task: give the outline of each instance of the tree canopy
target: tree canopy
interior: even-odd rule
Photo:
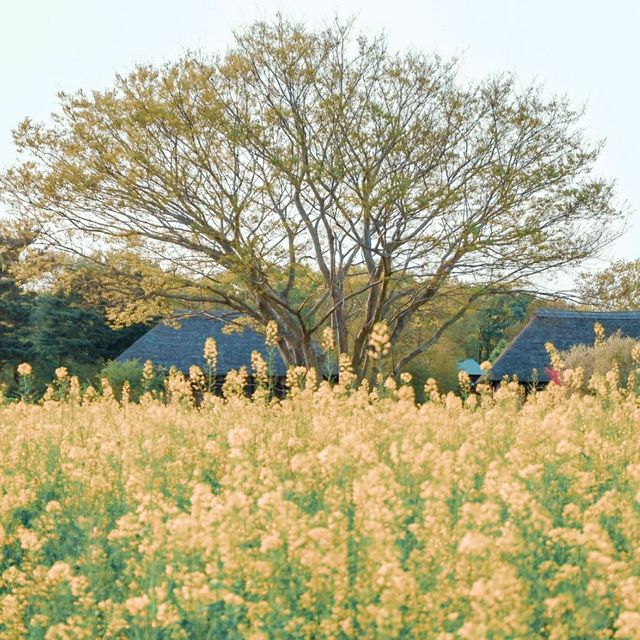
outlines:
[[[634,260],[624,260],[616,261],[607,268],[597,273],[583,274],[580,290],[583,301],[590,306],[608,310],[640,310],[640,259]]]
[[[50,266],[58,256],[47,252],[29,251],[37,242],[39,233],[27,227],[4,224],[0,226],[0,391],[15,392],[16,366],[23,362],[32,363],[37,391],[42,391],[58,366],[69,366],[74,374],[80,375],[83,383],[91,382],[105,360],[116,357],[149,327],[137,324],[115,330],[107,322],[108,312],[114,309],[114,300],[108,299],[109,306],[101,307],[95,304],[94,296],[84,295],[96,281],[87,281],[84,287],[79,286],[64,288],[62,284],[80,285],[82,266],[79,259],[59,260],[54,271]],[[109,295],[108,291],[100,296],[102,300]]]
[[[28,337],[25,328],[28,323],[31,299],[23,294],[14,277],[11,268],[18,260],[21,253],[34,241],[36,236],[29,230],[5,225],[0,227],[0,369],[6,364],[22,357],[28,347]]]
[[[366,345],[376,322],[389,324],[396,370],[427,350],[481,295],[515,288],[534,291],[545,286],[548,272],[591,256],[610,240],[619,215],[611,182],[592,176],[600,146],[586,141],[580,129],[580,114],[564,98],[548,97],[537,87],[522,88],[510,74],[467,85],[459,80],[456,63],[420,53],[390,51],[384,37],[355,37],[353,24],[336,24],[317,31],[280,19],[256,23],[236,35],[235,43],[225,55],[210,57],[193,53],[163,67],[141,66],[116,80],[109,90],[60,96],[60,109],[50,125],[25,120],[13,133],[24,160],[2,176],[0,184],[9,203],[22,214],[35,217],[63,245],[89,248],[88,237],[104,245],[124,246],[156,258],[165,269],[194,283],[179,293],[183,301],[225,306],[245,313],[262,325],[274,319],[280,328],[280,349],[287,363],[318,365],[312,339],[327,325],[333,328],[337,350],[349,354],[359,375],[371,369]],[[413,327],[415,340],[402,340],[408,328]]]

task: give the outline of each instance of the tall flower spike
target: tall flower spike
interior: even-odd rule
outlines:
[[[439,394],[437,382],[434,378],[428,378],[425,383],[424,388],[424,393],[426,397],[433,401],[438,401],[440,396]]]
[[[462,370],[458,372],[458,382],[461,393],[466,397],[470,395],[471,389],[471,380],[468,372]]]
[[[268,367],[266,362],[260,352],[254,349],[251,354],[251,364],[254,380],[256,384],[259,388],[266,388],[268,385]]]
[[[30,376],[32,373],[32,366],[28,363],[24,362],[24,363],[19,364],[17,368],[17,372],[19,376],[24,377]]]
[[[556,347],[550,341],[545,344],[545,349],[549,355],[551,363],[553,369],[557,371],[561,371],[565,366],[560,354]]]
[[[322,348],[325,353],[334,351],[335,347],[334,336],[333,331],[331,327],[327,327],[323,330],[322,337]]]
[[[149,383],[153,380],[154,374],[154,366],[152,360],[146,360],[143,367],[142,377],[144,382]]]
[[[203,372],[201,368],[197,365],[192,365],[189,369],[189,379],[193,385],[199,388],[204,387],[205,381],[205,377]]]
[[[65,367],[58,367],[55,371],[55,375],[56,379],[61,381],[66,379],[68,376],[68,369]]]
[[[379,322],[374,324],[369,343],[369,354],[373,359],[378,360],[388,355],[391,347],[390,333],[387,324],[383,322]]]
[[[350,386],[357,378],[353,370],[351,360],[347,354],[342,353],[339,357],[339,381],[340,385],[346,386]]]
[[[204,357],[207,363],[212,369],[216,369],[217,363],[218,354],[217,343],[213,337],[207,337],[205,341],[204,350]]]
[[[272,320],[266,324],[265,339],[266,345],[269,347],[274,348],[278,345],[279,337],[278,324]]]

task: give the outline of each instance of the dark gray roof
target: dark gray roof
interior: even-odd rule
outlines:
[[[495,381],[500,380],[505,375],[511,376],[516,374],[522,382],[530,382],[532,378],[532,370],[537,369],[540,382],[549,382],[549,377],[545,373],[545,368],[550,367],[550,361],[544,343],[551,342],[560,352],[579,344],[590,345],[594,343],[594,324],[598,321],[603,327],[607,337],[619,331],[624,336],[640,339],[640,312],[587,312],[540,309],[529,323],[518,335],[494,363],[490,378]]]
[[[224,375],[230,370],[246,366],[250,372],[252,350],[258,350],[267,361],[268,353],[264,337],[251,328],[246,327],[239,333],[223,334],[222,329],[227,323],[219,317],[190,316],[178,320],[180,327],[174,328],[163,323],[157,325],[134,343],[115,360],[121,362],[136,359],[142,362],[148,360],[168,368],[174,366],[185,373],[191,365],[198,365],[206,371],[206,362],[203,354],[204,344],[207,337],[212,337],[217,341],[218,353],[217,375]],[[286,375],[286,365],[276,349],[273,365],[273,374],[279,376]],[[231,318],[231,314],[224,314],[225,319]]]

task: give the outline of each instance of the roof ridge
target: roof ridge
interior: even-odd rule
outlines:
[[[537,309],[535,313],[535,317],[573,317],[596,318],[640,318],[640,310],[618,311],[592,311],[548,309]]]
[[[233,310],[228,311],[215,309],[211,310],[206,310],[200,309],[196,310],[192,309],[176,309],[162,317],[167,318],[172,318],[176,316],[192,317],[196,317],[210,319],[215,319],[223,317],[230,317],[247,316],[247,314],[239,311]]]

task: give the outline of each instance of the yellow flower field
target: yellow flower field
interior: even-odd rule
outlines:
[[[283,402],[207,397],[198,410],[178,398],[166,405],[147,397],[138,405],[93,395],[35,405],[16,403],[0,407],[0,638],[434,638],[440,640],[498,638],[640,638],[640,408],[635,398],[605,391],[586,398],[555,388],[533,395],[526,403],[510,388],[463,403],[453,395],[416,407],[410,387],[389,385],[377,395],[361,389],[351,393],[324,384],[317,390],[299,390]]]

